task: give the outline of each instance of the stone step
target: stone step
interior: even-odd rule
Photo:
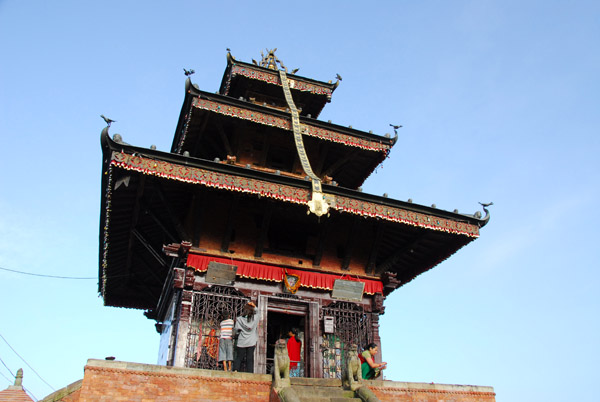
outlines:
[[[359,398],[353,397],[349,398],[330,398],[329,402],[361,402],[363,401]]]
[[[328,379],[306,378],[291,378],[291,386],[301,402],[361,402],[360,398],[356,398],[354,392],[350,390],[346,390],[342,388],[342,384],[340,379]]]
[[[341,388],[316,387],[302,386],[303,387],[296,386],[292,386],[296,394],[300,397],[307,397],[311,396],[316,397],[324,397],[331,398],[335,397],[344,398],[350,398],[355,396],[354,392],[350,390],[345,390]]]
[[[333,387],[341,388],[342,384],[341,380],[339,379],[314,378],[295,377],[290,378],[291,384],[293,386],[297,385],[306,386]]]
[[[331,402],[331,398],[319,397],[299,397],[299,401],[302,402]]]
[[[299,397],[300,402],[361,402],[363,401],[359,398],[343,398],[335,397],[331,398],[323,397]]]

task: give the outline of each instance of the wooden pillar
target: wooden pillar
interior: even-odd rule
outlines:
[[[267,361],[266,363],[267,348],[267,325],[268,303],[268,296],[264,295],[259,295],[258,300],[257,308],[260,318],[258,326],[258,337],[257,346],[255,349],[255,356],[254,363],[255,361],[254,373],[268,374],[270,373],[266,373]]]
[[[379,363],[383,361],[382,359],[383,351],[381,343],[381,339],[379,333],[379,313],[371,313],[371,321],[372,329],[371,327],[373,343],[377,344],[379,349],[379,353],[375,356],[375,361]]]
[[[181,296],[180,303],[179,318],[177,324],[177,329],[175,337],[173,365],[177,367],[185,367],[185,357],[186,353],[188,336],[190,327],[190,321],[192,302],[193,291],[187,290],[183,290]]]
[[[309,357],[308,361],[309,371],[305,373],[305,376],[313,378],[322,378],[323,374],[323,365],[321,349],[321,345],[322,341],[321,337],[319,321],[320,311],[320,306],[318,302],[310,302],[307,320],[309,339]]]

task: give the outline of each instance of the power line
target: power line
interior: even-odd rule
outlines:
[[[97,279],[97,277],[77,277],[59,276],[51,275],[39,274],[21,271],[9,269],[1,267],[0,266],[0,270],[8,271],[16,273],[34,276],[43,277],[62,279],[66,279],[83,280]]]
[[[31,391],[23,386],[22,386],[25,391],[32,397],[37,401],[39,400]],[[1,358],[0,357],[0,362],[4,365],[11,375],[16,378],[16,377],[12,372]],[[9,385],[14,383],[14,380],[9,380],[4,374],[0,372],[0,375],[6,379],[9,383]]]
[[[6,379],[9,383],[9,385],[14,383],[14,381],[9,380],[4,374],[0,372],[0,375]]]
[[[15,377],[15,376],[10,369],[2,359],[0,357],[0,361],[13,377]]]
[[[30,368],[40,379],[54,391],[56,391],[53,387],[40,376],[37,372],[24,358],[19,355],[16,351],[7,341],[0,333],[0,336],[13,352]]]
[[[40,274],[32,273],[0,267],[0,270],[2,270],[22,274],[35,276],[40,277],[45,277],[59,279],[69,279],[82,280],[86,280],[99,279],[96,277],[76,277],[60,276]],[[107,276],[103,279],[112,279],[128,277],[134,276],[129,274],[122,274],[124,275],[119,275]]]
[[[30,390],[23,386],[23,388],[29,395],[30,393],[30,395],[35,401],[39,401],[39,400]]]

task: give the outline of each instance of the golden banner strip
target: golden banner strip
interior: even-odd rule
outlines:
[[[312,180],[313,184],[313,191],[321,192],[321,180],[313,172],[305,150],[303,142],[301,126],[298,112],[292,97],[285,71],[279,70],[280,76],[285,97],[291,112],[292,120],[292,127],[296,146],[300,161],[305,172]]]
[[[325,200],[322,190],[321,179],[317,176],[313,172],[303,144],[302,129],[299,118],[299,114],[292,97],[287,76],[285,71],[279,69],[279,73],[286,101],[290,110],[292,119],[292,127],[296,146],[300,161],[304,171],[311,178],[312,184],[312,199],[308,203],[309,211],[315,213],[318,217],[328,213],[329,206]]]

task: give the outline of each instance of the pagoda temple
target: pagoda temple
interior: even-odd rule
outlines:
[[[360,186],[387,157],[398,138],[366,132],[317,119],[340,82],[318,81],[289,72],[273,51],[267,51],[259,62],[245,63],[227,53],[227,65],[218,92],[205,92],[192,83],[190,71],[185,83],[185,93],[170,152],[130,145],[118,134],[109,137],[109,126],[102,131],[101,141],[103,154],[99,270],[99,291],[106,305],[144,310],[147,317],[156,321],[156,329],[161,335],[158,364],[162,365],[216,370],[220,319],[228,312],[235,319],[249,300],[256,304],[260,317],[259,338],[255,353],[254,373],[270,373],[276,341],[296,327],[303,343],[297,376],[317,378],[339,378],[350,345],[380,344],[379,317],[385,312],[385,297],[441,262],[478,237],[480,228],[489,221],[489,212],[468,215],[364,193]]]

